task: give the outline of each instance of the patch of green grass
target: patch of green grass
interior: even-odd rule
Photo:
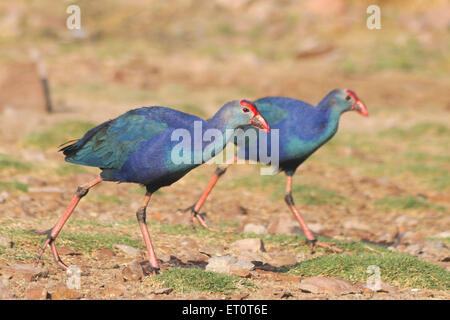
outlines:
[[[118,220],[114,222],[115,225],[122,226],[131,226],[136,224],[137,222],[137,221],[135,217],[133,218],[130,217],[130,218]],[[150,225],[155,222],[149,221],[148,220],[147,224]]]
[[[136,194],[142,196],[143,198],[146,193],[146,189],[145,186],[139,185],[140,186],[133,185],[133,186],[128,188],[128,193],[132,194]],[[153,195],[160,195],[165,194],[165,190],[164,192],[161,188],[153,193]]]
[[[338,194],[333,191],[315,186],[303,185],[297,184],[292,187],[292,192],[294,200],[301,204],[312,205],[339,205],[345,203],[348,199],[342,195]],[[283,188],[283,192],[281,187],[277,188],[276,197],[280,197],[285,193]]]
[[[15,159],[8,155],[4,154],[0,154],[0,171],[6,170],[8,169],[12,169],[16,171],[24,171],[26,172],[30,170],[32,166],[29,163],[18,160]]]
[[[412,196],[403,196],[401,197],[387,197],[374,201],[374,204],[377,209],[384,210],[398,210],[421,209],[429,209],[441,211],[445,211],[445,208],[443,206],[439,206],[435,204],[424,201]]]
[[[352,168],[352,170],[358,170],[361,174],[373,177],[388,176],[403,179],[408,179],[414,183],[416,182],[428,188],[438,191],[442,191],[450,188],[450,174],[447,167],[450,160],[449,156],[444,154],[445,150],[443,138],[438,137],[433,140],[436,146],[430,146],[429,141],[418,144],[418,140],[422,139],[421,133],[423,129],[438,132],[442,129],[439,123],[438,127],[419,124],[416,128],[402,129],[395,128],[386,130],[379,134],[378,138],[374,139],[368,138],[363,139],[365,146],[360,146],[361,142],[352,142],[354,150],[367,156],[367,159],[361,159],[352,154],[341,154],[339,148],[343,148],[346,144],[347,138],[334,139],[323,149],[318,152],[313,160],[323,165]],[[390,135],[405,135],[406,138],[398,136],[397,138],[405,142],[399,150],[396,149],[391,152],[381,151],[379,147],[390,148],[385,145],[384,138],[390,141],[394,138]],[[377,154],[373,154],[365,149],[368,147],[377,150]],[[359,138],[354,140],[359,141]]]
[[[203,239],[210,244],[220,244],[230,243],[240,239],[249,238],[262,238],[267,243],[277,247],[299,250],[305,253],[309,252],[309,248],[305,243],[305,237],[301,235],[267,234],[266,235],[256,234],[246,234],[238,232],[232,232],[212,231],[199,227],[192,231],[188,225],[174,225],[161,223],[149,222],[149,227],[154,230],[177,236],[182,235],[186,236],[193,235]],[[371,244],[356,241],[338,240],[325,237],[318,237],[318,241],[331,243],[336,246],[346,251],[357,253],[384,252],[389,252],[386,248]],[[235,226],[235,222],[223,222],[216,226],[221,230],[227,229],[231,226]],[[135,219],[118,221],[119,224],[136,224]],[[324,252],[328,250],[318,246],[315,251],[320,252]]]
[[[285,192],[285,177],[280,174],[272,176],[264,176],[256,175],[242,176],[234,179],[227,183],[225,187],[242,188],[265,191],[274,190],[272,194],[272,199],[279,199],[283,197]],[[311,205],[324,205],[328,204],[337,205],[345,203],[348,199],[342,195],[338,194],[331,190],[311,185],[298,184],[294,184],[292,188],[292,192],[294,200],[302,204]]]
[[[161,282],[166,286],[174,289],[179,292],[202,292],[215,293],[230,294],[236,291],[251,287],[253,285],[247,280],[241,279],[238,277],[207,271],[196,268],[171,268],[156,277],[157,280]]]
[[[108,249],[113,250],[113,244],[122,244],[134,247],[140,249],[145,249],[144,243],[124,235],[116,234],[109,232],[98,233],[80,232],[71,232],[64,231],[57,237],[57,247],[62,246],[67,246],[77,251],[88,253],[100,249]],[[12,238],[15,243],[14,248],[5,248],[0,255],[17,260],[23,261],[33,259],[37,251],[45,240],[45,235],[37,234],[29,230],[0,227],[0,234],[5,234]],[[86,220],[79,219],[70,222],[76,225],[86,225],[94,227],[111,227],[110,225],[100,224]],[[33,247],[32,252],[27,249]]]
[[[136,240],[126,236],[110,233],[78,233],[64,232],[58,237],[58,241],[59,245],[65,245],[70,247],[75,250],[79,250],[85,252],[90,252],[94,250],[101,249],[108,249],[112,250],[114,244],[122,244],[130,246],[137,248],[143,249],[144,247],[143,243],[136,241]]]
[[[253,190],[265,190],[273,187],[278,184],[284,185],[284,179],[283,175],[278,174],[273,176],[263,175],[253,174],[255,175],[250,175],[240,176],[229,181],[223,184],[219,184],[218,187],[227,189],[231,187],[234,188],[243,188]]]
[[[36,253],[40,245],[42,245],[42,235],[39,239],[39,235],[28,235],[31,233],[21,230],[16,232],[13,230],[2,228],[0,230],[0,235],[8,235],[13,239],[14,243],[14,248],[6,248],[0,245],[0,256],[5,259],[9,260],[20,261],[29,261],[36,258]],[[36,252],[31,252],[22,246],[24,242],[35,244],[36,246]]]
[[[199,227],[193,232],[188,225],[174,225],[161,223],[149,222],[151,228],[170,235],[194,235],[204,239],[211,244],[224,242],[229,243],[240,239],[249,238],[262,238],[267,243],[282,248],[289,248],[299,250],[303,252],[309,252],[309,248],[305,243],[305,237],[301,235],[265,234],[267,235],[255,234],[246,234],[238,232],[230,232],[212,231]],[[331,243],[336,246],[346,251],[357,253],[384,252],[389,252],[386,248],[379,246],[355,241],[339,240],[323,237],[318,237],[318,241]],[[231,226],[238,226],[233,221],[228,222],[222,222],[217,226],[220,230],[227,229]],[[317,246],[316,251],[324,253],[327,249]],[[135,223],[135,218],[134,220],[118,222],[122,224]]]
[[[450,128],[442,123],[432,122],[421,122],[411,126],[408,128],[401,128],[393,127],[379,132],[378,135],[381,137],[390,137],[403,138],[414,139],[424,137],[428,137],[432,136],[443,137],[450,135]]]
[[[155,101],[156,97],[155,92],[146,88],[138,88],[135,86],[127,86],[125,90],[123,84],[120,85],[109,82],[94,82],[84,81],[69,87],[54,85],[55,91],[60,92],[60,94],[74,95],[75,94],[81,96],[85,99],[94,98],[101,100],[106,99],[110,101],[115,101],[116,103],[128,105],[144,105],[149,101]],[[106,48],[104,48],[106,53],[112,53]],[[99,54],[104,57],[99,57],[100,59],[104,59],[105,55]]]
[[[419,152],[415,151],[416,152],[407,152],[403,154],[404,157],[416,163],[426,163],[441,164],[439,165],[450,163],[450,155],[436,154],[430,154],[428,151],[427,153],[423,152]]]
[[[87,172],[86,168],[82,166],[78,165],[71,164],[67,163],[68,164],[65,163],[61,165],[54,171],[59,175],[62,176],[67,176],[85,173]]]
[[[353,74],[358,71],[358,66],[356,62],[352,59],[350,57],[346,57],[340,61],[339,67],[341,71],[345,74]]]
[[[16,248],[2,248],[0,245],[0,256],[1,256],[5,259],[17,261],[27,261],[34,260],[36,257],[36,253],[28,252],[23,250],[19,250]],[[47,260],[43,256],[42,260]]]
[[[412,165],[408,165],[404,167],[406,171],[414,175],[423,183],[429,186],[435,190],[440,191],[450,188],[450,176],[449,171],[442,167],[435,166],[423,164],[414,164]]]
[[[376,57],[373,61],[372,69],[377,70],[395,69],[407,71],[410,71],[423,66],[431,55],[425,51],[418,42],[417,40],[410,38],[405,44],[399,45],[395,43],[388,43],[384,42],[383,44],[377,43],[374,52],[376,52]]]
[[[217,227],[219,227],[221,229],[232,228],[236,228],[240,226],[241,224],[240,222],[236,221],[222,221],[218,223]]]
[[[41,149],[54,148],[68,141],[81,138],[87,131],[95,126],[93,123],[85,121],[65,121],[54,125],[48,129],[42,131],[29,134],[25,141],[25,145],[29,146],[33,146]]]
[[[335,143],[340,150],[335,149],[335,152],[338,151],[339,155],[349,157],[355,159],[355,164],[360,165],[363,163],[373,162],[374,160],[379,158],[380,154],[383,154],[389,147],[386,143],[379,141],[381,140],[368,133],[361,137],[357,136],[353,133],[346,133],[343,138],[338,138]],[[335,153],[332,157],[336,156]],[[346,151],[350,149],[350,152]],[[376,163],[379,160],[375,160]],[[344,148],[346,149],[344,153]]]
[[[36,253],[43,243],[45,239],[45,236],[36,234],[27,230],[9,228],[11,227],[0,226],[0,235],[5,235],[12,238],[14,244],[14,248],[2,248],[0,245],[0,256],[5,259],[9,260],[20,261],[28,261],[32,260],[36,258]],[[33,248],[31,252],[29,248]]]
[[[22,240],[24,239],[34,241],[40,238],[41,236],[29,231],[29,230],[20,229],[16,229],[7,227],[0,227],[0,231],[1,233],[13,238],[15,242],[17,240]]]
[[[193,234],[193,232],[190,227],[189,225],[176,225],[161,223],[157,223],[151,222],[147,224],[153,228],[155,228],[160,231],[170,235],[189,235]],[[206,236],[210,236],[214,234],[215,233],[202,227],[199,227],[195,229],[195,235],[204,237]],[[219,235],[217,236],[220,236],[220,232]]]
[[[0,190],[17,190],[25,192],[28,192],[28,185],[24,183],[17,181],[0,181]]]
[[[143,186],[140,185],[134,188],[130,189],[130,193],[134,194],[138,194],[143,195],[146,193],[146,188]]]
[[[209,230],[202,227],[196,227],[194,232],[189,225],[176,225],[161,223],[149,222],[148,224],[150,229],[165,233],[169,235],[176,236],[190,236],[194,235],[202,239],[206,243],[210,245],[224,245],[229,242],[248,237],[245,234],[232,232],[214,231]],[[229,229],[221,225],[220,225],[219,230]]]
[[[172,235],[186,235],[191,233],[192,232],[189,227],[190,226],[184,225],[180,225],[162,224],[150,222],[150,225],[159,227],[159,230],[167,234]]]
[[[222,23],[216,26],[216,32],[220,35],[227,36],[232,36],[236,34],[236,30],[235,30],[233,25],[228,23]]]
[[[292,187],[292,194],[294,201],[300,204],[305,205],[317,206],[322,205],[338,205],[346,203],[348,200],[345,196],[338,194],[331,190],[312,185],[294,184]],[[277,184],[275,190],[272,195],[272,199],[279,199],[284,196],[285,192],[284,184]]]
[[[417,175],[444,175],[449,172],[448,171],[441,167],[433,166],[418,163],[416,164],[406,165],[405,170],[406,170],[411,173]]]
[[[66,232],[62,232],[57,239],[57,246],[62,246],[64,245],[83,252],[90,252],[97,249],[113,249],[113,244],[123,244],[138,248],[144,248],[144,244],[132,238],[118,234],[108,233]],[[45,235],[40,235],[30,231],[22,229],[0,228],[1,232],[13,238],[16,243],[20,245],[20,243],[27,242],[37,246],[41,245],[45,239]],[[74,224],[82,224],[79,219]],[[96,226],[94,221],[91,226]],[[100,224],[103,228],[106,225]],[[88,220],[84,220],[85,223]]]
[[[79,226],[88,226],[96,228],[111,228],[115,225],[112,223],[104,222],[100,222],[94,219],[74,218],[70,220],[70,224],[72,225]],[[136,222],[136,219],[133,220]]]
[[[366,270],[371,264],[380,267],[381,277],[382,281],[395,285],[419,288],[425,288],[443,290],[450,290],[450,274],[442,267],[425,262],[415,257],[394,253],[384,253],[382,254],[355,254],[351,255],[343,254],[326,255],[313,259],[309,260],[293,266],[284,268],[283,271],[290,274],[308,277],[313,276],[323,276],[346,279],[352,281],[366,281],[369,275]]]
[[[301,235],[268,234],[266,235],[250,234],[246,234],[241,237],[244,238],[263,238],[264,242],[269,244],[276,245],[282,248],[290,248],[300,250],[305,253],[310,251],[309,247],[305,243],[305,237]],[[329,243],[347,252],[358,253],[385,253],[390,251],[384,247],[363,242],[343,240],[338,240],[320,236],[316,239],[321,242]],[[320,252],[324,252],[328,249],[318,246],[314,250]]]
[[[342,156],[328,150],[327,151],[318,153],[315,157],[314,161],[316,161],[321,164],[327,166],[343,167],[350,168],[357,168],[361,167],[365,168],[368,166],[372,166],[372,164],[369,165],[367,162],[363,164],[363,160],[357,158],[353,156],[349,155]]]
[[[128,201],[124,200],[119,197],[113,195],[109,195],[98,193],[89,198],[88,199],[89,202],[92,202],[104,204],[110,204],[112,203],[120,205],[127,205],[128,203]]]

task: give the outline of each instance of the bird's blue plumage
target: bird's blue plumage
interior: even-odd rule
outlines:
[[[179,141],[171,137],[174,131],[179,130],[193,138],[197,132],[194,132],[197,125],[201,127],[201,136],[207,129],[216,129],[223,133],[229,129],[233,129],[248,124],[250,120],[249,115],[242,114],[239,102],[233,101],[222,107],[211,120],[206,121],[198,117],[175,110],[163,107],[144,107],[132,110],[114,119],[101,124],[90,130],[78,141],[61,149],[66,157],[66,161],[77,164],[102,168],[101,178],[106,181],[133,182],[145,185],[150,193],[179,179],[191,170],[213,156],[214,152],[208,147],[209,143],[201,141],[200,145],[194,143],[194,139],[190,140],[189,159],[200,156],[200,162],[174,163],[172,157],[172,152]],[[222,149],[228,140],[224,138],[219,142]]]
[[[196,120],[202,121],[200,118],[184,113],[175,110],[162,107],[144,107],[129,111],[115,119],[105,122],[89,131],[76,143],[62,149],[66,156],[66,161],[77,164],[98,167],[104,169],[117,169],[121,168],[128,158],[128,156],[137,150],[140,144],[151,139],[170,127],[177,128],[185,126],[186,124]]]
[[[250,150],[255,147],[250,139],[243,150],[238,151],[238,157],[248,159],[264,162],[260,155],[261,144],[267,140],[267,153],[270,159],[272,146],[271,145],[271,135],[275,130],[279,130],[279,161],[280,169],[288,172],[293,173],[300,164],[304,161],[322,145],[332,138],[338,128],[339,118],[343,110],[339,108],[332,108],[332,96],[330,92],[316,107],[310,104],[299,100],[285,97],[265,97],[255,101],[254,102],[269,124],[272,133],[259,132],[255,132],[258,136],[256,148],[257,151],[256,158],[251,155]],[[254,131],[255,128],[248,127],[245,132]]]

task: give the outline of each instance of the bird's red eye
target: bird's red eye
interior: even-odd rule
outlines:
[[[246,113],[249,112],[249,109],[245,107],[245,108],[242,109],[242,111]]]

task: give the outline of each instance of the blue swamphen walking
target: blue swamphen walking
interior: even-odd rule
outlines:
[[[37,265],[46,247],[50,245],[55,259],[62,268],[67,269],[66,264],[60,259],[55,244],[55,240],[63,227],[82,197],[84,197],[92,187],[104,181],[110,181],[138,183],[146,187],[146,194],[141,206],[136,213],[137,218],[146,246],[153,273],[157,273],[159,266],[152,244],[146,223],[146,209],[152,194],[161,187],[168,186],[180,179],[190,171],[211,158],[225,146],[235,129],[248,125],[270,132],[267,123],[253,104],[245,100],[228,102],[208,122],[195,116],[164,107],[143,107],[129,111],[115,119],[105,122],[90,130],[80,139],[75,142],[60,149],[66,156],[65,160],[72,163],[88,166],[98,167],[102,170],[99,176],[93,180],[79,187],[65,211],[53,228],[47,231],[47,239],[37,256]],[[194,145],[194,147],[181,150],[189,161],[174,161],[172,151],[180,142],[172,137],[177,132],[185,134],[185,137],[195,137],[200,127],[201,141],[189,141],[188,146]],[[218,142],[219,148],[203,141],[202,136],[210,129],[219,134],[221,140],[213,142]],[[192,161],[195,157],[198,161]]]
[[[336,89],[327,94],[316,107],[303,101],[285,97],[265,97],[254,102],[258,109],[268,122],[272,131],[278,129],[280,138],[279,145],[279,170],[285,172],[287,179],[286,186],[285,201],[299,223],[312,250],[317,245],[331,248],[337,251],[343,251],[338,248],[332,247],[325,243],[317,242],[315,237],[303,219],[292,198],[292,177],[299,166],[312,154],[335,135],[338,129],[340,117],[344,112],[353,110],[368,117],[368,110],[352,90]],[[204,227],[208,227],[198,213],[209,194],[221,175],[225,173],[228,165],[217,168],[207,187],[196,204],[188,208],[191,212],[193,217],[197,217]],[[259,144],[262,137],[258,135],[256,148],[258,148],[257,158],[253,159],[249,150],[253,147],[250,142],[245,145],[245,150],[238,151],[238,156],[248,160],[262,161],[259,157]],[[270,137],[267,137],[268,144],[267,149],[270,154]],[[245,130],[254,130],[249,127]]]

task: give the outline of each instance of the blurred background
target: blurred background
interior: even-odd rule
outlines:
[[[391,244],[402,236],[402,242],[396,249],[448,266],[450,187],[449,117],[450,109],[450,3],[444,0],[393,0],[389,1],[315,0],[293,1],[222,0],[34,1],[19,0],[0,2],[0,219],[11,234],[32,227],[49,227],[60,213],[78,184],[86,182],[96,174],[97,170],[65,164],[56,147],[68,140],[80,137],[89,128],[135,107],[155,105],[167,106],[208,118],[227,101],[244,98],[251,100],[270,95],[283,95],[316,104],[333,88],[351,88],[366,103],[371,117],[364,118],[352,113],[343,115],[338,135],[301,167],[295,178],[294,197],[315,231],[335,238],[368,239],[373,242]],[[212,224],[223,223],[238,230],[247,222],[268,224],[281,216],[293,221],[282,199],[284,187],[283,176],[260,177],[255,166],[235,166],[223,178],[204,207]],[[79,218],[110,221],[133,216],[143,192],[135,186],[107,184],[77,209]],[[150,209],[153,221],[186,223],[184,215],[175,213],[177,208],[190,206],[198,197],[214,169],[210,166],[202,166],[171,187],[161,191]],[[9,249],[0,254],[6,261],[30,259],[41,239],[29,236],[19,245],[20,251]],[[68,30],[66,8],[74,3],[81,8],[81,30]],[[381,29],[368,30],[366,8],[375,3],[381,8]],[[46,77],[51,104],[45,98],[41,75]],[[253,206],[247,205],[250,195],[260,200]]]
[[[55,112],[72,111],[87,105],[91,111],[101,110],[104,119],[104,109],[120,112],[133,105],[161,104],[175,106],[205,116],[228,100],[241,97],[254,98],[269,95],[283,95],[301,98],[314,104],[334,87],[351,87],[372,106],[411,107],[448,107],[448,96],[444,91],[449,70],[449,7],[447,1],[376,1],[381,9],[381,30],[369,30],[366,26],[367,8],[373,1],[326,0],[280,1],[233,0],[193,1],[96,1],[18,1],[0,4],[1,56],[1,108],[26,108],[30,110],[44,108],[34,66],[30,55],[32,50],[38,50],[47,67]],[[65,10],[72,3],[81,8],[81,30],[69,30],[65,24],[70,15]]]

